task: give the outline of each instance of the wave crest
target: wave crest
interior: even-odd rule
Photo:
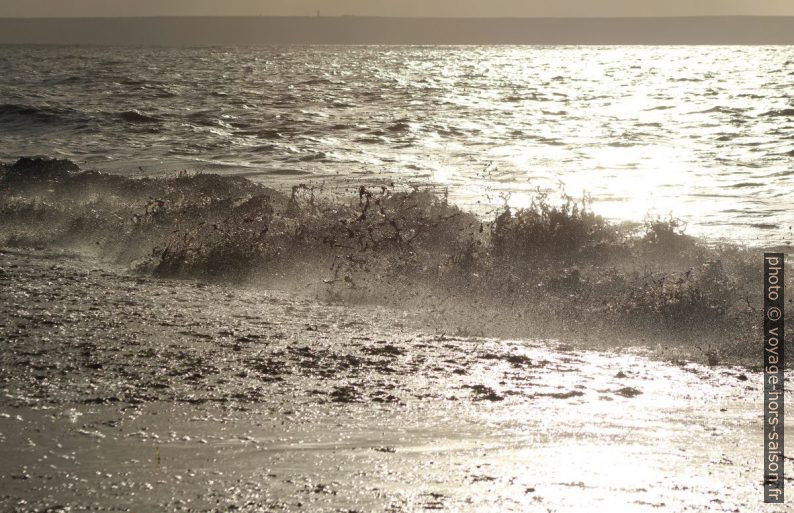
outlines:
[[[132,110],[119,113],[118,116],[121,120],[131,123],[146,123],[144,124],[152,123],[156,123],[162,121],[157,117],[145,114],[137,110]]]
[[[725,355],[750,355],[757,314],[750,306],[759,303],[760,268],[755,253],[736,247],[713,247],[685,234],[683,224],[673,219],[650,219],[640,228],[611,224],[590,211],[586,202],[568,198],[557,204],[542,194],[526,209],[505,208],[489,221],[448,203],[445,197],[428,190],[362,185],[352,194],[335,194],[307,184],[297,185],[288,194],[236,177],[183,173],[176,177],[135,179],[93,172],[80,172],[69,162],[25,159],[0,169],[0,244],[19,246],[60,247],[94,252],[159,276],[241,281],[253,279],[274,286],[319,293],[334,301],[385,303],[415,310],[438,326],[466,333],[511,336],[549,336],[557,333],[602,334],[605,338],[624,333],[684,339],[713,340]]]

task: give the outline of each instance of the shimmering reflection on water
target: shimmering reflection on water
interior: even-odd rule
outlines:
[[[689,221],[691,232],[749,242],[782,243],[791,240],[794,142],[794,103],[791,95],[794,72],[794,54],[790,47],[297,47],[185,49],[42,47],[0,47],[0,158],[12,159],[26,153],[64,156],[111,170],[154,173],[183,168],[245,173],[260,180],[292,183],[314,178],[333,185],[363,180],[388,179],[449,187],[454,200],[475,207],[478,201],[500,203],[508,193],[512,204],[524,205],[535,188],[592,194],[596,210],[612,218],[642,220],[647,214],[680,216]]]

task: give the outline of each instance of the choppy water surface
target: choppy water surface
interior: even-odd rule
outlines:
[[[674,215],[688,220],[690,232],[754,243],[780,244],[791,241],[794,215],[789,207],[794,194],[794,49],[787,47],[289,47],[181,49],[46,47],[0,47],[0,158],[9,160],[24,154],[63,156],[110,171],[158,173],[183,168],[245,173],[260,180],[288,182],[314,179],[336,184],[383,178],[448,187],[453,199],[467,205],[502,202],[508,194],[510,204],[523,205],[537,188],[592,194],[595,210],[611,218],[641,220],[647,215]]]

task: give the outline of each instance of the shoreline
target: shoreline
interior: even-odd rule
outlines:
[[[72,249],[155,276],[197,278],[233,284],[256,283],[263,287],[302,293],[352,305],[373,303],[424,312],[428,324],[446,332],[507,337],[544,337],[557,334],[607,341],[617,338],[683,347],[696,340],[704,357],[717,363],[743,356],[737,340],[725,341],[723,335],[742,336],[752,322],[750,296],[753,272],[748,261],[752,253],[731,246],[709,250],[698,240],[683,234],[675,220],[648,225],[645,236],[627,235],[572,201],[560,207],[549,205],[542,196],[531,210],[505,210],[489,224],[428,192],[360,188],[358,198],[328,197],[306,184],[293,187],[291,197],[240,177],[180,174],[177,178],[133,179],[81,171],[69,161],[23,160],[5,169],[4,182],[7,226],[2,235],[12,246]],[[638,258],[646,269],[638,274]],[[734,289],[743,283],[744,293]]]
[[[179,511],[259,511],[273,506],[288,511],[350,509],[408,511],[423,509],[523,511],[535,504],[553,505],[558,511],[578,511],[582,500],[604,505],[632,503],[640,512],[718,499],[743,510],[756,510],[755,448],[739,442],[755,434],[761,395],[756,374],[733,366],[672,365],[623,351],[595,352],[574,348],[565,341],[483,339],[439,335],[416,330],[411,314],[384,308],[335,306],[271,291],[131,275],[89,259],[0,253],[3,350],[0,418],[0,475],[7,484],[0,504],[24,512],[55,506],[107,511],[119,505]],[[701,437],[711,429],[723,460],[717,461]],[[608,470],[600,464],[605,450],[613,460]],[[698,402],[698,397],[709,397],[708,409]],[[723,487],[729,480],[744,486]]]
[[[506,207],[488,222],[428,191],[359,185],[357,194],[342,195],[299,183],[287,194],[240,177],[182,173],[170,178],[131,178],[81,170],[70,161],[22,159],[12,166],[0,167],[1,244],[6,247],[68,250],[130,269],[145,277],[186,278],[280,290],[343,305],[380,305],[413,312],[428,326],[444,334],[526,338],[571,337],[586,347],[646,347],[671,360],[682,357],[716,364],[724,362],[754,366],[760,299],[760,252],[731,245],[711,246],[684,233],[683,223],[674,219],[648,221],[640,231],[609,223],[569,197],[558,205],[541,195],[525,210]]]

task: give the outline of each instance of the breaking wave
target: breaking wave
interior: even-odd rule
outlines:
[[[70,161],[26,158],[0,168],[0,242],[3,246],[66,249],[90,252],[156,276],[246,282],[321,295],[330,301],[383,303],[411,310],[441,328],[457,334],[548,337],[556,334],[605,340],[623,336],[658,341],[696,341],[709,359],[750,357],[755,354],[761,269],[757,252],[733,246],[714,247],[685,234],[683,224],[675,219],[650,219],[641,227],[612,224],[591,212],[586,203],[566,197],[558,203],[539,193],[530,207],[519,209],[503,208],[487,220],[448,203],[445,197],[427,190],[362,184],[348,193],[330,192],[306,183],[281,192],[239,177],[184,173],[168,178],[129,178],[91,171],[82,172]]]

